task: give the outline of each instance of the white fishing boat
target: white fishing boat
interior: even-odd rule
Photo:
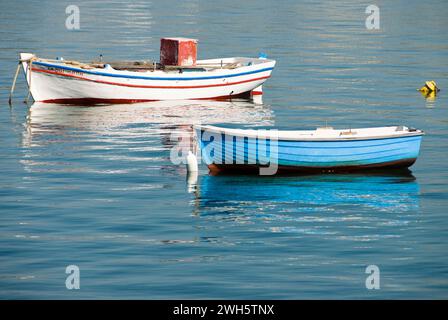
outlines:
[[[225,99],[239,97],[248,97],[252,94],[259,94],[263,83],[270,77],[276,62],[263,56],[258,58],[236,57],[201,60],[196,60],[196,50],[185,60],[177,61],[177,55],[183,52],[175,52],[175,61],[168,60],[162,52],[168,50],[161,48],[161,63],[148,61],[128,61],[108,62],[98,61],[90,63],[84,63],[76,61],[68,61],[61,58],[53,60],[41,58],[32,53],[20,53],[20,58],[29,88],[29,92],[35,101],[42,102],[87,104],[98,103],[127,103],[162,100],[219,99]],[[179,41],[179,38],[168,38],[172,40]]]

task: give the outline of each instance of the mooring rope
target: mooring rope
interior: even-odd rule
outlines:
[[[21,61],[19,61],[19,62],[16,69],[15,75],[14,77],[12,86],[10,92],[9,101],[9,105],[13,104],[12,103],[12,99],[13,93],[14,92],[17,79],[18,75],[20,71],[21,65]]]
[[[30,76],[29,77],[28,89],[28,93],[27,97],[25,101],[27,104],[30,95],[31,93],[31,75],[32,61],[36,60],[38,59],[34,56],[31,57],[27,59],[19,59],[19,62],[17,66],[15,74],[13,79],[13,83],[10,91],[9,100],[8,99],[10,106],[12,103],[12,99],[16,84],[19,72],[21,67],[24,62],[28,62],[28,66],[27,67],[28,71],[26,71],[26,77]]]

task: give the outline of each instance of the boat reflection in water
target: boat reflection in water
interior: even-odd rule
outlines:
[[[336,229],[344,226],[362,229],[373,228],[380,225],[407,224],[410,219],[414,219],[419,207],[419,184],[408,169],[397,172],[387,173],[313,175],[303,176],[273,176],[209,175],[200,177],[193,202],[194,214],[217,220],[249,223],[267,226],[271,232],[291,231],[332,234]]]
[[[73,129],[106,134],[114,133],[125,136],[129,133],[126,127],[141,127],[145,124],[151,124],[146,129],[153,133],[155,128],[160,130],[176,128],[182,128],[199,123],[240,123],[258,125],[272,125],[272,113],[270,109],[251,100],[238,99],[230,101],[196,101],[192,100],[182,101],[160,101],[131,104],[99,105],[90,107],[36,102],[30,108],[26,125],[27,131],[24,138],[24,144],[32,143],[32,139],[40,135],[63,134]]]
[[[58,170],[62,172],[73,170],[86,170],[84,166],[93,166],[92,171],[97,172],[107,167],[109,171],[136,170],[137,164],[142,164],[141,171],[153,169],[155,175],[158,169],[167,169],[172,172],[184,171],[184,166],[175,165],[170,160],[170,150],[176,142],[172,136],[192,137],[192,124],[209,123],[239,123],[268,126],[273,124],[273,115],[270,109],[251,100],[236,99],[231,101],[163,101],[118,105],[78,106],[58,104],[35,103],[30,107],[22,139],[24,159],[20,161],[31,170]],[[46,163],[45,169],[41,168],[40,163]],[[60,167],[65,162],[66,166]],[[147,167],[143,168],[144,163]]]

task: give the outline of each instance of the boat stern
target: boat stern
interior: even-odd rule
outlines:
[[[21,62],[28,61],[35,57],[36,57],[36,55],[32,53],[19,53],[19,61]]]
[[[30,82],[30,77],[28,71],[29,67],[29,63],[32,59],[36,57],[36,55],[32,53],[19,53],[19,63],[21,63],[27,82],[28,86]]]

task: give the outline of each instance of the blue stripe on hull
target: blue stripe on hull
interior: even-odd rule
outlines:
[[[35,61],[37,62],[33,62],[33,65],[36,65],[61,69],[71,71],[81,72],[85,74],[95,75],[102,76],[118,78],[134,79],[149,80],[172,80],[176,81],[185,80],[202,80],[215,79],[228,78],[259,73],[267,71],[271,71],[275,68],[271,67],[265,68],[244,72],[234,74],[230,74],[215,76],[209,76],[187,77],[157,77],[137,76],[120,74],[103,72],[91,71],[85,69],[63,66],[62,65],[39,62]]]
[[[379,165],[383,163],[392,163],[410,159],[414,159],[418,157],[422,136],[415,136],[366,140],[326,141],[278,141],[278,157],[270,158],[270,141],[251,139],[237,140],[233,137],[233,143],[229,141],[232,137],[228,136],[221,134],[221,150],[218,144],[206,141],[201,141],[202,157],[207,164],[248,164],[250,159],[254,160],[252,164],[259,165],[267,164],[270,160],[280,166],[321,168],[332,167]],[[214,150],[210,155],[206,154],[205,146]]]

